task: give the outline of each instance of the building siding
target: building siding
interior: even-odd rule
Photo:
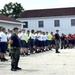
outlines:
[[[21,29],[21,25],[17,24],[16,24],[4,23],[0,22],[0,27],[2,27],[6,28],[6,32],[9,28],[11,30],[15,27],[19,27],[17,28]]]
[[[18,18],[18,20],[22,22],[27,21],[28,23],[28,28],[24,28],[27,30],[32,30],[30,29],[39,30],[51,32],[52,31],[55,33],[56,30],[59,30],[60,35],[62,33],[64,33],[68,35],[70,33],[74,34],[75,32],[75,26],[71,26],[71,19],[75,19],[75,15],[71,15],[69,16],[63,16],[49,17],[40,17],[36,18],[38,17],[34,18]],[[60,20],[60,27],[54,27],[54,20]],[[38,21],[44,21],[44,28],[39,28],[38,25]]]

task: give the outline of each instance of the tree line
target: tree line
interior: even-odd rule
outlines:
[[[3,9],[0,10],[0,14],[2,14],[9,17],[17,19],[22,12],[24,11],[24,9],[21,4],[22,3],[16,3],[18,2],[14,3],[10,2],[10,3],[4,5]]]

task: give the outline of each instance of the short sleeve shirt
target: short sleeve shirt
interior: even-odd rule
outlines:
[[[0,32],[0,39],[1,37],[0,41],[3,42],[7,42],[7,36],[4,32]]]
[[[59,40],[60,37],[59,34],[56,33],[55,35],[55,39],[58,40]]]
[[[10,45],[13,47],[20,47],[20,42],[19,38],[16,34],[12,34],[10,38],[12,41],[13,39],[13,43]]]

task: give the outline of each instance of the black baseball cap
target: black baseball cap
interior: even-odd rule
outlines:
[[[14,27],[13,30],[18,30],[18,27]]]
[[[56,32],[59,32],[59,30],[56,30]]]

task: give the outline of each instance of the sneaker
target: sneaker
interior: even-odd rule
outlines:
[[[25,53],[26,56],[27,54],[27,56],[31,54]]]
[[[8,59],[4,58],[2,58],[6,61],[8,61]]]
[[[3,62],[8,61],[6,58],[1,58],[1,62]]]

